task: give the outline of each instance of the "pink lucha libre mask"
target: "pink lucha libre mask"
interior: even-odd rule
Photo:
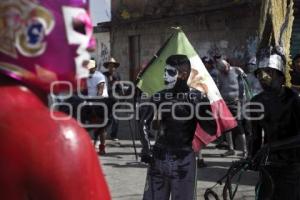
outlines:
[[[0,0],[0,72],[32,86],[40,88],[48,91],[51,85],[55,81],[68,81],[74,85],[78,79],[88,77],[88,71],[84,65],[85,61],[89,60],[90,56],[87,50],[93,48],[95,43],[92,37],[93,28],[87,10],[87,0]]]

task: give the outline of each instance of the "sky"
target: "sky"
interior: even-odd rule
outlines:
[[[90,9],[92,21],[94,26],[98,25],[96,24],[98,23],[108,21],[112,20],[111,19],[111,14],[110,10],[111,6],[111,0],[89,0],[90,2]]]

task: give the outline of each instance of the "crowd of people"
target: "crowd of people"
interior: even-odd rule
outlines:
[[[238,156],[242,159],[254,159],[253,163],[259,163],[268,155],[267,173],[271,176],[276,188],[275,192],[281,200],[288,195],[293,199],[297,199],[295,191],[300,182],[297,178],[291,180],[295,186],[291,187],[283,181],[299,173],[299,151],[297,145],[300,132],[297,121],[300,116],[299,100],[300,54],[293,57],[291,76],[292,89],[285,87],[284,68],[285,57],[276,52],[265,58],[269,62],[263,62],[254,58],[249,59],[245,66],[239,67],[231,65],[224,56],[217,55],[212,58],[205,57],[201,59],[218,88],[226,104],[238,124],[235,128],[223,134],[215,143],[215,148],[228,149],[225,153],[219,156]],[[145,191],[143,199],[163,199],[169,195],[176,196],[176,199],[193,199],[195,195],[195,179],[196,169],[207,166],[200,151],[196,157],[191,146],[197,123],[208,133],[214,134],[216,127],[216,123],[214,119],[210,121],[197,119],[181,120],[176,119],[168,112],[162,113],[158,121],[152,106],[143,106],[140,111],[140,137],[142,145],[141,161],[150,165],[147,174]],[[160,91],[160,99],[151,98],[147,100],[157,106],[169,102],[176,103],[189,102],[195,104],[208,101],[206,94],[187,86],[187,80],[191,71],[191,65],[189,59],[184,55],[172,55],[166,61],[165,76],[166,90]],[[106,103],[111,105],[118,101],[113,94],[113,85],[116,84],[114,90],[120,95],[124,94],[122,86],[115,83],[121,80],[120,75],[115,71],[120,65],[112,58],[103,65],[108,72],[101,73],[97,68],[94,60],[90,60],[90,76],[88,80],[87,94],[91,97],[100,96],[107,99]],[[117,142],[118,121],[109,113],[109,120],[102,128],[94,128],[94,141],[100,136],[99,154],[105,155],[105,144],[106,130],[110,130],[110,138]],[[250,102],[262,103],[264,111],[249,113],[250,119],[244,116],[243,105]],[[102,122],[104,117],[100,115],[101,111],[92,105],[88,119],[91,123]],[[182,117],[187,115],[191,112],[186,105],[176,106],[175,111]],[[202,108],[198,114],[204,116],[211,111],[210,106]],[[153,129],[156,129],[155,143],[152,147],[149,138],[153,138]],[[265,199],[264,186],[258,195],[261,199]],[[259,110],[254,103],[251,108]],[[241,150],[242,154],[236,154],[237,149]],[[167,98],[163,98],[165,94],[172,95]],[[288,145],[292,145],[291,149],[285,149]],[[178,97],[179,93],[186,94]],[[175,188],[181,188],[180,192]],[[191,93],[194,98],[190,99]],[[260,114],[265,117],[259,118]]]
[[[292,89],[284,87],[285,82],[284,73],[284,58],[274,53],[267,59],[271,60],[267,62],[258,61],[254,56],[242,67],[232,66],[224,56],[218,55],[211,58],[205,56],[201,59],[215,83],[232,115],[237,122],[237,127],[225,133],[215,141],[215,148],[227,149],[226,153],[219,155],[224,157],[231,156],[238,156],[242,159],[254,158],[261,148],[267,148],[264,153],[264,157],[270,149],[270,144],[275,145],[278,149],[297,142],[297,134],[300,130],[297,124],[297,120],[299,116],[300,60],[300,53],[293,58],[291,76]],[[195,176],[197,168],[206,167],[205,159],[199,151],[196,157],[191,146],[197,122],[209,133],[213,134],[216,130],[216,122],[196,119],[182,120],[174,119],[171,113],[162,113],[161,120],[154,120],[156,116],[151,105],[140,108],[140,137],[142,144],[141,161],[149,165],[147,176],[145,193],[143,199],[163,199],[170,194],[176,195],[177,199],[193,199],[195,192]],[[109,118],[105,122],[104,109],[91,103],[85,111],[86,115],[84,119],[87,124],[104,124],[101,126],[88,129],[92,136],[95,148],[100,137],[99,154],[103,156],[106,152],[105,145],[106,135],[108,130],[111,140],[117,141],[119,123],[110,112],[114,104],[119,101],[114,92],[119,96],[124,95],[124,90],[119,82],[121,78],[117,70],[120,64],[113,58],[103,64],[105,72],[98,70],[95,60],[90,60],[88,66],[90,72],[85,93],[89,98],[89,102],[101,102],[108,106]],[[165,76],[166,90],[159,92],[162,98],[156,99],[151,97],[148,101],[158,106],[167,102],[193,102],[195,105],[200,102],[209,102],[205,94],[191,88],[187,84],[187,80],[191,71],[190,60],[184,55],[172,55],[166,61]],[[286,191],[291,191],[282,181],[297,172],[298,152],[297,148],[293,150],[280,150],[270,154],[269,162],[276,163],[268,166],[267,171],[277,184]],[[251,117],[261,114],[265,117],[259,120],[250,120],[244,116],[244,104],[249,102],[262,103],[265,112],[259,113],[249,113]],[[176,111],[181,117],[187,115],[190,111],[186,106],[176,107]],[[285,163],[296,163],[294,171],[289,172]],[[203,116],[212,109],[208,106],[202,109],[199,115]],[[166,93],[172,94],[172,98],[163,98]],[[155,144],[151,147],[150,138],[155,138]],[[294,140],[286,142],[285,139],[294,136]],[[182,99],[177,97],[179,93],[185,94]],[[165,187],[159,187],[160,183],[165,183]],[[285,191],[281,191],[281,195],[287,195]],[[241,150],[241,154],[236,153],[237,149]],[[153,137],[153,128],[157,135]],[[295,179],[295,188],[299,182]],[[189,100],[191,94],[196,96]],[[282,171],[287,174],[279,176]],[[278,144],[279,139],[285,142]],[[181,188],[180,192],[174,188]],[[254,110],[259,108],[253,106]]]
[[[4,14],[1,19],[2,33],[1,38],[5,43],[0,54],[0,105],[1,109],[0,120],[0,199],[82,199],[86,200],[103,199],[107,200],[111,199],[109,190],[95,148],[101,156],[107,154],[106,141],[107,134],[114,141],[118,141],[119,121],[112,112],[112,108],[117,108],[121,96],[128,94],[121,82],[122,78],[117,70],[121,65],[113,57],[103,63],[104,71],[100,71],[101,66],[93,59],[89,60],[89,52],[95,48],[95,41],[92,37],[93,26],[89,18],[87,1],[62,1],[58,3],[46,1],[1,1],[0,6]],[[223,55],[206,56],[201,59],[216,85],[224,101],[237,124],[236,127],[222,134],[215,142],[215,148],[226,148],[226,152],[220,156],[226,157],[236,155],[239,148],[242,152],[239,157],[247,163],[248,169],[259,171],[260,175],[256,192],[256,199],[263,200],[300,200],[300,96],[300,53],[294,56],[290,73],[291,87],[286,86],[286,70],[287,60],[282,47],[270,45],[271,40],[267,40],[269,46],[260,45],[256,57],[248,60],[244,66],[235,66]],[[164,89],[143,100],[145,104],[137,108],[139,117],[136,121],[142,148],[140,155],[141,162],[147,163],[147,174],[143,200],[151,200],[193,200],[196,196],[197,169],[206,166],[202,154],[193,150],[193,140],[198,127],[210,136],[215,136],[219,128],[217,119],[212,116],[213,108],[206,92],[191,87],[188,83],[189,78],[193,71],[189,57],[182,54],[173,54],[165,60],[162,78]],[[68,116],[47,107],[47,97],[66,92],[65,88],[53,89],[56,82],[68,83],[72,93],[70,98],[63,97],[58,109],[70,115]],[[85,84],[77,85],[77,89],[71,90],[78,78],[86,78]],[[250,107],[246,111],[244,105],[249,103]],[[58,56],[57,49],[64,49]],[[283,43],[276,41],[276,45]]]
[[[100,71],[94,59],[89,60],[87,67],[89,71],[89,76],[86,80],[86,85],[81,86],[81,93],[79,96],[76,91],[75,91],[71,97],[63,100],[63,101],[72,105],[72,117],[80,121],[90,134],[90,135],[94,142],[94,146],[98,149],[98,153],[102,155],[106,154],[106,138],[108,134],[111,140],[118,141],[118,131],[119,123],[117,119],[112,115],[111,110],[115,103],[119,101],[119,100],[114,93],[120,96],[124,94],[123,89],[118,83],[121,79],[120,74],[115,70],[121,65],[113,58],[112,58],[103,64],[105,70],[104,72]],[[70,108],[63,105],[58,109],[70,116]],[[85,106],[79,112],[78,106],[85,102]],[[80,119],[78,119],[78,115],[80,115]],[[100,140],[99,146],[98,144],[98,140]]]
[[[276,189],[274,193],[281,199],[288,196],[292,199],[296,199],[294,195],[300,195],[295,192],[300,183],[299,178],[291,179],[294,175],[299,175],[300,151],[297,146],[299,139],[300,129],[298,125],[298,120],[300,116],[300,103],[299,99],[300,89],[300,54],[296,55],[292,61],[291,81],[292,89],[285,87],[285,57],[274,50],[265,58],[250,58],[243,67],[233,66],[223,55],[216,55],[211,58],[206,56],[201,58],[202,62],[218,88],[223,99],[237,123],[236,127],[222,134],[215,142],[215,148],[228,150],[221,157],[237,156],[243,159],[254,159],[253,163],[260,163],[268,156],[266,171],[273,181]],[[203,129],[209,134],[215,134],[217,127],[215,119],[207,120],[199,120],[194,114],[192,119],[185,120],[175,118],[171,112],[163,112],[159,118],[157,113],[153,110],[153,106],[142,106],[139,113],[139,132],[142,145],[141,161],[149,165],[146,182],[145,191],[143,199],[164,199],[170,194],[178,199],[193,199],[196,194],[195,189],[196,185],[195,178],[197,168],[207,167],[200,150],[196,155],[192,148],[192,142],[196,128],[196,124],[200,124]],[[101,72],[94,59],[90,60],[87,66],[89,74],[86,85],[81,92],[88,97],[81,99],[75,92],[72,98],[65,100],[73,105],[73,117],[78,118],[76,107],[81,103],[85,101],[87,106],[82,111],[81,121],[89,125],[87,129],[94,141],[94,146],[100,155],[106,155],[106,139],[108,131],[111,141],[118,141],[118,134],[119,122],[111,112],[112,107],[120,101],[119,97],[126,93],[123,87],[120,83],[121,77],[117,70],[120,65],[113,57],[103,64],[105,71]],[[166,61],[164,80],[166,89],[159,92],[160,98],[151,98],[145,100],[157,106],[170,102],[169,107],[164,109],[171,109],[172,105],[179,103],[174,112],[181,117],[189,116],[191,111],[185,103],[192,103],[194,107],[201,102],[209,102],[205,93],[188,86],[187,81],[191,72],[191,65],[187,55],[171,55]],[[259,110],[258,103],[264,107],[260,112],[245,111],[243,104],[255,102],[251,107],[255,111]],[[202,106],[197,116],[205,117],[211,110],[210,106]],[[290,178],[293,188],[283,181]],[[257,194],[260,199],[264,199],[264,192]],[[96,103],[105,103],[107,111],[100,105]],[[150,142],[150,138],[154,138],[154,146]],[[241,150],[241,154],[237,154],[237,150]],[[175,188],[181,188],[180,192]],[[286,149],[290,144],[291,148]]]
[[[217,56],[212,59],[202,58],[204,63],[218,87],[229,109],[237,122],[237,127],[225,134],[226,137],[219,139],[219,146],[225,146],[228,150],[223,156],[235,155],[235,148],[234,137],[239,137],[242,144],[243,158],[249,161],[250,168],[254,170],[264,169],[261,174],[257,187],[257,199],[272,199],[276,200],[289,199],[298,200],[300,196],[299,190],[300,182],[299,178],[300,172],[300,147],[300,128],[298,124],[300,113],[300,101],[299,94],[291,89],[284,86],[285,82],[285,57],[274,48],[266,55],[261,55],[260,59],[257,64],[255,59],[250,59],[245,68],[247,74],[240,68],[231,66],[223,57]],[[215,131],[216,123],[213,119],[208,121],[199,119],[179,120],[169,113],[162,113],[159,124],[158,136],[153,147],[150,146],[148,137],[155,114],[153,107],[143,108],[142,122],[140,127],[141,139],[143,145],[141,161],[149,164],[144,195],[143,199],[169,199],[170,194],[173,199],[195,199],[195,185],[196,163],[195,156],[191,156],[192,148],[192,136],[198,123],[209,133]],[[190,73],[191,65],[186,55],[172,55],[166,60],[165,77],[166,90],[159,92],[163,96],[158,100],[151,98],[150,102],[154,102],[158,107],[166,102],[172,102],[170,106],[177,103],[186,102],[198,103],[208,100],[205,94],[188,87],[187,78]],[[293,89],[297,89],[296,82],[299,65],[299,54],[293,60],[293,68],[292,77]],[[244,119],[241,114],[241,105],[247,101],[251,101],[249,114],[250,118]],[[180,104],[174,110],[181,116],[189,115],[191,111],[185,104]],[[201,117],[209,111],[210,107],[202,107]],[[204,165],[201,153],[199,159],[201,165]],[[178,93],[184,93],[183,98],[178,98]],[[196,93],[193,99],[189,99],[191,93]],[[171,98],[166,98],[166,94],[171,94]],[[248,137],[248,146],[246,140],[246,133]],[[226,144],[220,145],[226,140]],[[258,108],[263,105],[263,109]]]
[[[242,112],[243,104],[249,102],[251,98],[264,91],[256,74],[257,66],[256,58],[254,57],[248,60],[245,65],[241,67],[233,66],[226,60],[224,56],[217,55],[212,58],[206,56],[201,59],[207,70],[213,79],[218,88],[230,111],[238,123],[236,128],[226,133],[216,141],[216,148],[227,149],[225,153],[220,156],[225,156],[223,157],[236,155],[237,146],[241,146],[242,154],[238,155],[244,158],[248,158],[249,146],[249,142],[252,138],[249,122],[248,120],[243,118]],[[88,67],[90,71],[90,75],[87,81],[87,90],[84,92],[90,97],[97,97],[101,97],[101,101],[108,105],[108,111],[112,108],[113,104],[119,101],[112,92],[116,92],[118,96],[124,95],[124,90],[120,84],[116,84],[121,80],[121,77],[117,70],[120,65],[114,58],[109,58],[111,59],[103,64],[106,71],[101,72],[96,64],[95,60],[90,60]],[[110,139],[114,141],[118,141],[117,135],[118,131],[119,123],[110,112],[108,120],[103,127],[91,129],[92,135],[95,144],[100,137],[100,144],[98,148],[101,155],[105,155],[105,146],[106,130],[110,131],[109,132]],[[297,92],[299,92],[300,80],[300,54],[298,54],[293,58],[291,76],[292,89]],[[95,107],[85,112],[89,115],[86,120],[89,123],[103,123],[104,119],[103,110]],[[199,153],[198,158],[198,167],[205,167],[206,165],[200,151]],[[96,101],[93,98],[91,101]]]

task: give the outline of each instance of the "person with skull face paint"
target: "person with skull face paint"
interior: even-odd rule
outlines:
[[[284,86],[285,80],[284,72],[285,60],[282,49],[277,47],[266,50],[261,50],[259,57],[258,68],[255,72],[263,88],[263,92],[254,97],[251,101],[252,102],[250,115],[252,119],[251,123],[253,138],[251,145],[251,158],[255,157],[253,164],[264,163],[267,175],[271,178],[273,184],[265,184],[266,179],[262,176],[259,184],[260,187],[258,195],[258,199],[266,199],[269,195],[268,199],[277,200],[287,199],[292,200],[300,200],[300,145],[300,128],[299,124],[300,114],[300,98],[294,91]],[[260,112],[254,112],[258,107],[258,103],[264,106],[264,111]],[[262,136],[262,131],[264,131],[264,136]],[[271,194],[270,185],[272,192]]]
[[[88,51],[93,49],[92,30],[92,25],[87,11],[88,1],[76,0],[45,0],[41,1],[29,0],[6,0],[0,2],[0,20],[1,28],[0,39],[1,43],[0,48],[0,141],[0,200],[30,200],[34,199],[53,200],[110,200],[110,194],[95,151],[85,130],[76,121],[61,113],[50,110],[47,106],[47,96],[52,89],[52,96],[56,94],[54,83],[67,83],[70,95],[77,78],[82,78],[89,74],[85,66],[90,57]],[[63,85],[57,84],[60,92],[65,91]]]
[[[213,135],[216,130],[216,123],[212,116],[210,116],[211,108],[208,98],[201,92],[188,86],[187,81],[191,71],[191,65],[187,55],[172,55],[166,59],[165,73],[164,78],[166,89],[160,92],[150,100],[157,108],[161,107],[161,111],[155,112],[152,106],[141,106],[140,126],[141,140],[143,146],[141,157],[141,161],[149,164],[143,200],[168,200],[170,197],[174,200],[191,200],[195,199],[196,179],[196,159],[195,154],[192,148],[192,142],[196,128],[197,123],[200,123],[202,128],[209,133]],[[158,137],[152,149],[148,138],[151,127],[155,125],[158,130]],[[199,109],[193,109],[186,104],[188,103],[194,108],[197,104],[201,104]],[[208,117],[205,119],[197,119],[195,111],[201,117]],[[174,115],[170,112],[174,108]]]

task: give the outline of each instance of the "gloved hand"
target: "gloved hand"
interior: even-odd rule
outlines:
[[[256,159],[254,160],[263,161],[268,155],[270,150],[270,146],[268,144],[264,144],[266,145],[263,145],[259,151],[257,153],[254,158]]]
[[[152,151],[150,149],[146,148],[142,148],[141,155],[140,154],[141,160],[141,162],[149,164],[152,164],[154,159],[153,156]]]
[[[141,154],[141,162],[148,164],[152,164],[153,162],[153,156],[150,154]]]
[[[253,162],[253,158],[249,156],[243,160],[246,162],[247,162],[248,165],[247,170],[257,171],[257,165]]]
[[[249,159],[250,167],[249,165],[250,170],[252,170],[257,171],[259,167],[262,163],[266,161],[266,159],[269,154],[270,149],[270,145],[266,144],[262,146],[260,150],[256,153],[254,157],[250,158],[247,158],[248,161]]]

